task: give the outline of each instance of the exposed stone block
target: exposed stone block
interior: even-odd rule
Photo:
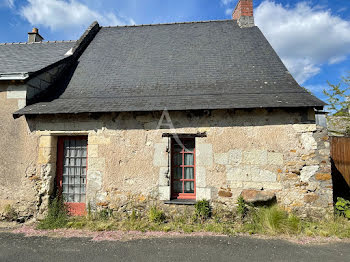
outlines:
[[[54,148],[39,148],[38,159],[38,164],[55,163],[56,163],[56,149]]]
[[[242,150],[238,149],[234,149],[229,151],[229,164],[233,165],[234,166],[240,165],[242,161]]]
[[[196,186],[199,187],[206,187],[206,168],[202,166],[198,166],[196,169]]]
[[[196,162],[197,166],[204,166],[211,167],[213,164],[213,152],[212,145],[210,144],[198,144],[196,147]]]
[[[21,109],[25,107],[26,105],[26,100],[24,99],[20,99],[17,101],[18,109]]]
[[[214,154],[214,160],[216,164],[226,165],[229,164],[229,154],[227,153],[218,153]]]
[[[171,189],[170,186],[159,186],[159,200],[163,201],[170,200]]]
[[[218,196],[226,198],[228,198],[232,197],[233,194],[232,193],[230,190],[225,190],[221,189],[220,191],[219,189]]]
[[[248,166],[244,167],[233,167],[229,166],[227,169],[227,180],[232,181],[251,181],[253,176],[257,177],[259,174],[259,169],[255,167]]]
[[[91,145],[103,145],[110,144],[110,137],[106,137],[101,135],[89,135],[88,140],[88,144]]]
[[[267,203],[272,202],[276,200],[276,196],[274,192],[257,190],[247,189],[249,190],[243,190],[241,194],[245,202],[250,204]]]
[[[301,142],[303,146],[306,151],[316,150],[317,148],[317,143],[312,133],[304,133],[302,134],[301,135]]]
[[[7,99],[26,99],[27,91],[27,87],[25,85],[21,86],[17,86],[13,85],[15,86],[9,86],[7,89]]]
[[[105,169],[105,158],[89,158],[88,163],[88,170],[93,171],[99,171],[103,172]]]
[[[196,198],[197,202],[199,200],[211,200],[212,196],[211,198],[211,188],[196,188]]]
[[[98,145],[92,144],[88,146],[88,158],[97,158],[98,156]]]
[[[319,195],[318,195],[314,193],[310,193],[304,196],[304,200],[306,203],[310,203],[314,202],[319,199]]]
[[[317,179],[315,180],[325,181],[330,180],[332,179],[332,175],[329,173],[317,173],[315,177]]]
[[[57,146],[57,137],[53,136],[40,136],[39,143],[39,147],[54,148],[58,147]]]
[[[309,181],[312,176],[314,176],[317,171],[318,171],[319,167],[320,166],[314,165],[316,166],[307,166],[303,167],[303,168],[300,173],[300,178],[302,182],[306,182]]]
[[[267,163],[267,151],[265,150],[254,150],[250,151],[247,151],[243,152],[243,162],[244,164],[253,165],[266,165]]]
[[[252,174],[252,181],[255,182],[276,182],[277,180],[277,176],[276,174],[271,172],[267,170],[260,170],[260,172],[258,174],[254,172]]]
[[[317,129],[317,128],[316,124],[294,124],[293,127],[294,130],[299,133],[312,132],[316,131]]]
[[[154,145],[154,152],[153,165],[159,167],[166,167],[168,166],[169,158],[169,153],[165,151],[167,151],[168,144],[166,143],[158,143]]]
[[[283,155],[282,153],[268,152],[268,156],[267,154],[268,160],[268,164],[271,165],[279,165],[279,166],[283,165]]]

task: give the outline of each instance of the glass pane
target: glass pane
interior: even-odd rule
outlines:
[[[85,186],[83,184],[81,188],[81,193],[85,193]]]
[[[194,182],[190,181],[192,182],[185,182],[185,193],[194,193]]]
[[[75,181],[74,181],[76,185],[80,185],[80,176],[75,176]]]
[[[174,187],[174,192],[177,193],[183,193],[183,189],[182,186],[183,185],[182,181],[174,181],[173,185]]]
[[[81,158],[77,158],[76,161],[76,166],[79,166],[77,167],[81,166],[81,160],[82,162]]]
[[[184,176],[185,179],[194,179],[194,168],[190,167],[185,167],[184,170],[185,168],[184,173],[185,173]]]
[[[182,154],[174,154],[174,165],[182,165]]]
[[[66,201],[69,202],[73,202],[74,200],[73,194],[67,194],[66,197]]]
[[[85,186],[86,182],[85,184],[85,177],[81,177],[80,181],[82,182],[80,182],[82,186]]]
[[[75,159],[74,158],[70,158],[69,161],[69,166],[74,166],[75,162]]]
[[[80,194],[80,185],[76,186],[75,185],[74,193],[76,194]]]
[[[82,168],[81,169],[81,176],[86,176],[86,168],[84,167]]]
[[[185,161],[184,165],[194,165],[194,155],[192,154],[184,154],[184,163]]]
[[[195,145],[194,139],[187,139],[183,141],[185,149],[185,152],[193,152],[194,150],[194,143]]]
[[[61,192],[65,193],[68,193],[68,185],[63,185],[63,191]]]
[[[178,167],[174,169],[174,179],[180,179],[184,178],[182,176],[182,168],[180,167]]]
[[[69,183],[68,182],[67,176],[64,175],[62,179],[62,183],[65,184]]]
[[[86,157],[87,155],[87,147],[85,146],[83,147],[82,148],[82,157]]]
[[[173,146],[174,152],[181,152],[183,148],[181,144],[178,144],[174,139],[173,141],[174,145]]]

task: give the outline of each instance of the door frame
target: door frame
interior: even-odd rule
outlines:
[[[56,180],[57,194],[62,197],[63,185],[62,187],[63,179],[63,168],[64,162],[63,164],[64,156],[64,141],[68,139],[82,140],[86,140],[87,144],[86,159],[86,178],[85,180],[86,188],[87,190],[87,185],[88,163],[88,136],[86,135],[79,135],[75,136],[58,136],[57,145],[57,149],[56,176]],[[85,202],[77,203],[68,202],[64,202],[65,205],[70,215],[77,216],[81,216],[86,215],[86,196],[87,192],[85,189]]]

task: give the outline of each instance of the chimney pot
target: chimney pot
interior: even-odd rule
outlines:
[[[238,24],[241,28],[251,27],[255,26],[253,12],[253,0],[239,0],[236,7],[233,12],[232,16],[233,20],[236,20]]]
[[[41,42],[45,39],[39,34],[39,29],[34,27],[31,32],[28,33],[28,43]]]

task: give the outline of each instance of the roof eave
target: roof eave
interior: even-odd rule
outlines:
[[[29,72],[14,72],[12,73],[0,73],[0,81],[3,80],[25,80],[29,78]]]

